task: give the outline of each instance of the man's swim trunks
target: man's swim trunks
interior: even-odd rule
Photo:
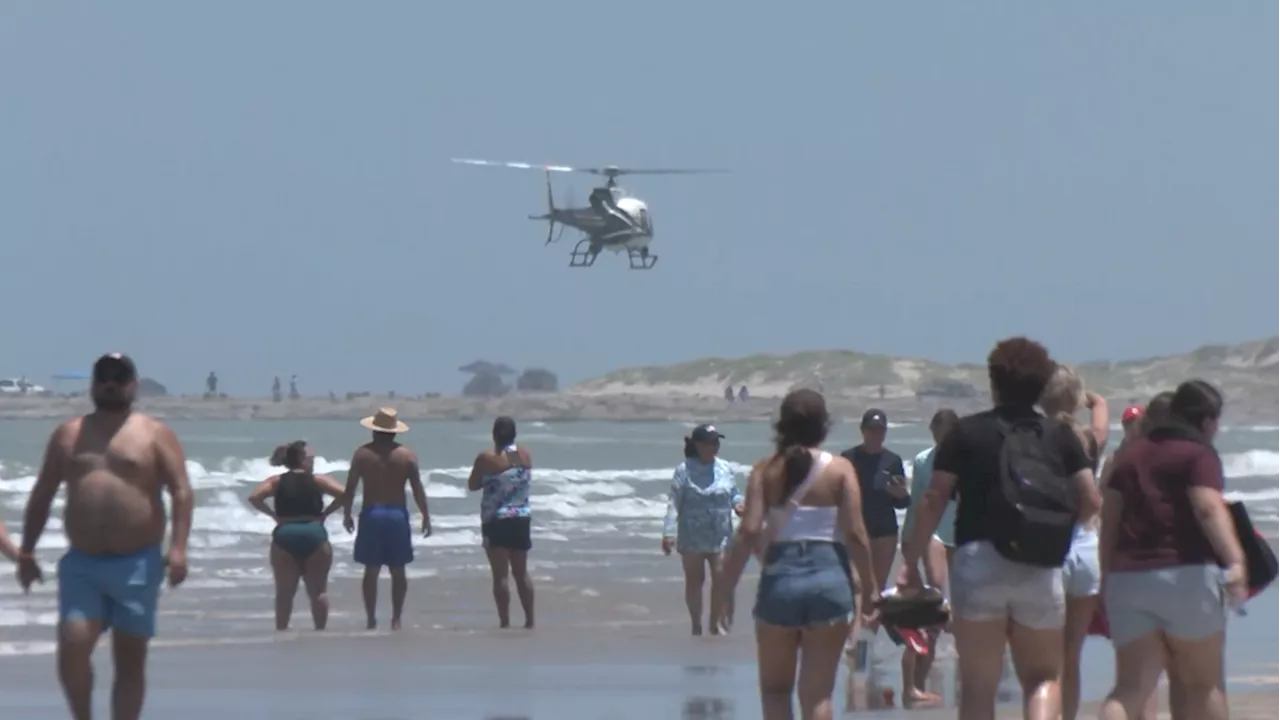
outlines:
[[[156,630],[156,613],[160,588],[164,575],[164,560],[160,547],[153,546],[128,555],[97,556],[70,549],[58,562],[58,599],[60,620],[64,622],[85,621],[101,621],[104,631],[111,628],[120,633],[143,638],[154,637]]]
[[[363,507],[360,515],[353,557],[357,563],[367,566],[385,566],[394,567],[408,565],[414,558],[408,509],[404,506],[372,505]]]

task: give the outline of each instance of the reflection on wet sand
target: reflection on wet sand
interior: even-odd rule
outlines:
[[[681,719],[686,720],[731,720],[735,717],[733,701],[729,699],[719,698],[691,697],[684,701]]]
[[[902,650],[880,637],[867,651],[850,653],[845,656],[845,712],[875,710],[888,710],[900,707],[911,709],[953,708],[957,706],[960,690],[960,684],[953,641],[950,636],[944,636],[937,644],[937,655],[926,678],[925,691],[939,699],[913,703],[899,696],[905,674],[901,665]],[[1016,700],[1020,694],[1009,653],[1006,649],[1004,670],[996,701],[1002,704]]]

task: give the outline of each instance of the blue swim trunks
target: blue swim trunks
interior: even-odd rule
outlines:
[[[360,515],[354,549],[354,561],[361,565],[399,567],[412,563],[414,555],[411,539],[412,534],[408,510],[406,506],[372,505],[363,507]]]
[[[164,560],[160,547],[153,546],[128,555],[97,556],[70,549],[58,562],[58,601],[60,622],[101,621],[104,633],[107,629],[136,637],[151,638],[156,634],[156,614],[160,587],[164,577]]]

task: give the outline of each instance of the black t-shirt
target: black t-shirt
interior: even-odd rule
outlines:
[[[1038,416],[1033,408],[999,407],[962,418],[938,447],[935,453],[933,471],[951,473],[957,477],[956,494],[958,501],[955,518],[955,538],[956,546],[987,539],[987,497],[1000,472],[1000,453],[1003,442],[1003,433],[997,419],[1012,420]],[[1050,442],[1056,447],[1061,466],[1060,470],[1068,477],[1092,466],[1080,441],[1068,426],[1058,421],[1047,421]]]
[[[889,494],[886,488],[889,477],[893,475],[904,476],[905,472],[902,457],[884,447],[877,453],[869,453],[860,445],[843,452],[841,456],[850,461],[857,473],[861,489],[863,518],[870,536],[875,537],[897,532],[898,527],[895,508],[906,509],[910,504],[910,497],[899,499]]]

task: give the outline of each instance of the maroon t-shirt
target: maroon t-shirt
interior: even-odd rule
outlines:
[[[1109,487],[1124,497],[1110,569],[1118,572],[1150,570],[1186,565],[1217,564],[1217,558],[1208,539],[1202,531],[1193,511],[1188,492],[1192,486],[1223,490],[1223,476],[1220,458],[1210,446],[1190,440],[1136,438],[1125,443],[1124,451],[1117,455]]]

